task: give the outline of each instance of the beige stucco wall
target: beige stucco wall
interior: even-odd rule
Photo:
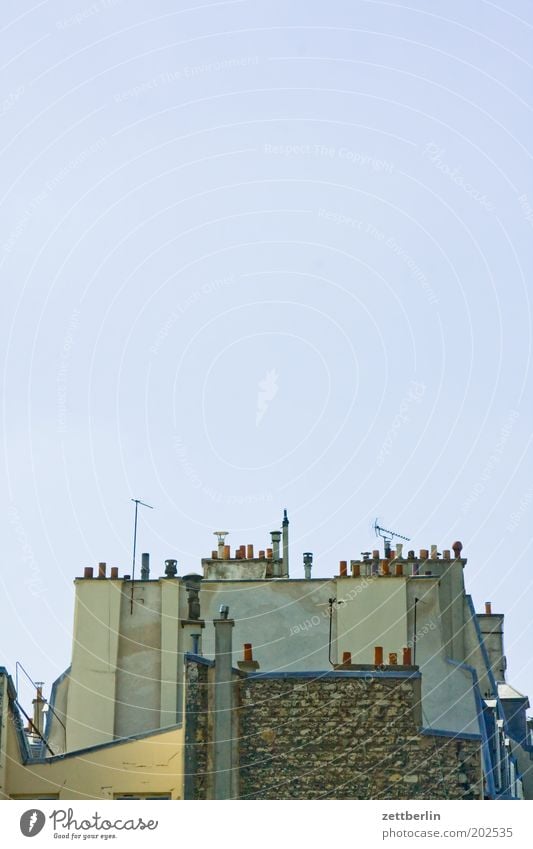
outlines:
[[[73,750],[112,740],[114,735],[115,694],[119,633],[120,610],[123,582],[112,580],[90,580],[76,579],[76,591],[72,659],[68,696],[67,751]]]
[[[170,793],[172,799],[182,799],[184,784],[184,733],[181,727],[158,733],[145,738],[93,749],[78,755],[71,755],[59,760],[25,766],[21,764],[18,743],[14,731],[8,734],[6,757],[7,763],[7,777],[3,798],[20,798],[56,794],[61,799],[113,799],[117,794],[130,793],[137,794]]]
[[[398,663],[402,663],[402,650],[407,644],[408,637],[407,626],[406,578],[400,577],[375,577],[337,579],[337,597],[343,601],[337,608],[337,639],[339,660],[344,651],[351,651],[353,663],[374,664],[374,646],[383,646],[384,662],[388,664],[388,654],[394,652],[398,654]]]

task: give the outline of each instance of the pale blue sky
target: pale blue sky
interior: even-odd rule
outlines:
[[[375,546],[373,519],[410,537],[416,549],[463,540],[467,586],[479,611],[487,599],[505,615],[510,682],[533,695],[530,532],[533,507],[530,374],[533,195],[531,158],[532,6],[525,2],[312,2],[50,2],[35,3],[5,2],[2,23],[0,258],[3,292],[0,339],[3,372],[2,611],[0,626],[2,660],[13,671],[17,659],[48,686],[70,661],[74,577],[101,559],[130,572],[133,496],[156,506],[139,520],[139,550],[151,551],[153,572],[162,574],[164,558],[177,557],[180,573],[198,571],[219,527],[232,531],[227,542],[265,546],[286,505],[290,514],[292,574],[302,575],[301,552],[314,551],[316,576],[333,575],[339,563]]]

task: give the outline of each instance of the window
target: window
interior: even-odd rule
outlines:
[[[117,800],[171,800],[171,793],[123,793],[121,794],[114,794],[114,799]]]

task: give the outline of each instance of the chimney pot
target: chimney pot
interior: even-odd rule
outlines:
[[[438,559],[438,546],[436,545],[431,545],[431,559],[434,560]]]
[[[106,576],[106,563],[104,562],[100,562],[98,568],[98,577],[101,578],[105,578]]]
[[[425,560],[429,559],[429,551],[426,549],[421,549],[420,552],[420,558],[421,560]]]
[[[93,567],[85,567],[84,570],[84,578],[87,579],[92,579],[93,577],[94,572]]]
[[[409,666],[412,665],[412,654],[410,646],[405,648],[403,648],[403,665]]]
[[[389,665],[397,665],[398,657],[396,652],[392,653],[389,653]]]
[[[400,577],[398,576],[403,576],[403,564],[398,562],[395,566],[395,576]]]
[[[443,559],[448,560],[450,560],[450,550],[443,550]]]
[[[342,560],[341,562],[340,560],[340,577],[347,577],[347,561]]]
[[[460,557],[463,546],[461,542],[457,541],[453,543],[452,547],[456,559],[459,559]]]
[[[218,559],[218,551],[216,550],[212,550],[211,554],[211,558],[214,559]]]
[[[485,614],[488,615],[492,615],[491,602],[485,602]]]
[[[380,551],[378,550],[374,550],[373,549],[372,554],[373,559],[378,560],[379,560],[380,556]]]
[[[249,544],[247,546],[247,559],[254,559],[254,546]]]
[[[173,559],[166,559],[165,562],[165,577],[170,578],[174,578],[177,574],[177,560]]]
[[[118,567],[111,567],[111,573],[110,575],[111,579],[118,579],[119,575],[118,574],[119,570]]]
[[[382,560],[381,567],[381,574],[385,576],[390,574],[389,565],[389,564],[388,560]]]
[[[244,661],[247,662],[252,662],[253,660],[253,648],[251,643],[245,643],[243,647],[243,653]]]
[[[352,659],[351,652],[347,651],[344,651],[342,655],[342,664],[345,665],[349,665],[352,663]]]
[[[351,564],[352,572],[352,577],[360,577],[360,563],[356,562],[355,562]]]
[[[379,646],[375,646],[377,647],[374,647],[374,665],[379,666],[383,665],[383,647]]]
[[[267,548],[266,551],[266,558],[268,559],[272,559],[273,555],[273,549],[271,548]]]
[[[228,545],[224,545],[223,548],[223,559],[228,560],[226,559],[230,559],[230,546]]]

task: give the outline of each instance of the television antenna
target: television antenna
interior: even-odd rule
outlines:
[[[133,540],[133,549],[132,572],[131,583],[132,581],[131,592],[131,596],[130,613],[133,614],[134,590],[135,569],[136,561],[136,551],[137,529],[138,507],[139,505],[147,507],[150,509],[154,509],[152,506],[145,503],[138,499],[132,499],[130,500],[135,503],[134,531]]]
[[[377,517],[373,525],[376,536],[380,536],[384,540],[385,550],[385,555],[390,554],[390,545],[391,541],[395,538],[402,539],[406,541],[410,541],[410,538],[393,531],[384,528],[378,525],[378,520]]]

